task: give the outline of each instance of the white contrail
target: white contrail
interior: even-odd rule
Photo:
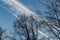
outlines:
[[[24,14],[28,16],[31,16],[31,14],[34,18],[35,19],[38,21],[44,21],[46,23],[52,28],[54,27],[55,28],[58,30],[60,30],[60,29],[51,23],[50,23],[45,19],[41,17],[37,16],[39,15],[33,14],[35,13],[31,11],[27,8],[21,3],[20,3],[16,0],[2,0],[7,3],[8,3],[8,4],[13,6],[14,7],[19,11],[19,10]],[[15,4],[15,5],[14,6],[14,4]]]
[[[19,2],[15,0],[2,0],[7,3],[8,3],[8,4],[13,6],[17,8],[17,9],[23,11],[21,12],[26,13],[24,14],[29,16],[34,13],[32,12],[22,4],[21,3],[17,3]],[[13,5],[14,4],[16,5]]]
[[[60,32],[60,28],[56,27],[53,23],[49,23],[48,20],[47,20],[43,18],[38,16],[39,15],[33,14],[35,13],[31,11],[21,3],[16,0],[5,0],[6,4],[7,2],[8,4],[13,6],[19,11],[19,10],[24,14],[28,16],[31,16],[31,14],[34,18],[35,19],[40,22],[41,20],[43,22],[44,20],[46,24],[47,23],[52,29],[52,27],[55,28]],[[16,5],[14,5],[14,4],[15,4]]]
[[[35,19],[38,21],[42,21],[43,23],[43,21],[48,24],[51,28],[56,28],[59,32],[60,29],[54,25],[52,24],[54,23],[50,23],[45,19],[41,17],[39,17],[39,16],[35,14],[27,8],[21,3],[20,3],[16,0],[2,0],[7,3],[8,3],[8,4],[13,6],[14,7],[19,11],[20,11],[24,14],[28,16],[31,16],[31,14],[34,18]],[[14,4],[15,4],[15,5],[14,6]]]
[[[12,12],[6,8],[2,5],[0,3],[0,7],[1,6],[6,10],[12,14],[17,18],[17,15],[13,14],[13,12]],[[46,37],[49,38],[48,36],[39,30],[37,31]],[[34,30],[37,30],[35,27]],[[51,38],[50,40],[52,40]]]
[[[53,39],[50,38],[45,34],[39,30],[38,29],[34,28],[35,31],[38,30],[39,33],[48,38],[51,40]],[[12,14],[17,18],[19,17],[16,17],[18,16],[12,13],[14,12],[12,12],[6,8],[2,5],[0,5],[0,6]],[[19,20],[20,19],[18,19],[18,20]]]

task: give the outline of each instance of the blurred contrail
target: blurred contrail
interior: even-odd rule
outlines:
[[[60,29],[51,23],[50,23],[45,19],[41,17],[37,16],[39,15],[33,14],[35,13],[31,11],[27,8],[21,3],[16,0],[2,0],[5,2],[9,4],[10,5],[11,5],[17,9],[17,11],[20,11],[27,16],[31,16],[32,15],[33,16],[35,20],[40,21],[42,21],[43,23],[43,21],[49,25],[50,27],[55,28],[59,31]],[[17,14],[16,16],[13,12],[12,14],[17,17]],[[14,6],[14,4],[15,4],[15,5]],[[40,30],[39,29],[39,31],[40,31]],[[44,33],[44,35],[45,35],[45,34]]]
[[[17,11],[20,11],[24,14],[28,16],[32,16],[31,15],[38,21],[44,21],[48,23],[46,24],[49,24],[56,28],[56,29],[60,30],[60,29],[53,24],[51,22],[51,24],[47,21],[49,20],[47,20],[42,17],[40,17],[33,12],[31,11],[21,3],[16,0],[2,0],[5,2],[9,4],[10,5],[11,5],[17,9]],[[14,6],[14,4],[15,4],[15,5]]]
[[[35,31],[38,30],[39,33],[48,38],[51,40],[53,39],[50,38],[45,34],[39,30],[35,28],[33,26],[33,28]],[[2,5],[0,5],[0,6],[12,14],[19,20],[17,16],[18,15],[13,14],[13,12],[12,12],[6,8]]]
[[[19,2],[16,0],[2,0],[5,2],[9,4],[10,5],[14,6],[15,7],[23,13],[28,16],[29,16],[34,13],[32,12],[21,3],[17,3]],[[16,5],[13,5],[14,4]]]
[[[5,2],[9,4],[10,5],[11,5],[17,9],[17,11],[21,11],[23,15],[24,14],[28,16],[32,16],[31,15],[38,21],[43,21],[41,22],[45,21],[48,25],[52,25],[52,27],[56,28],[60,33],[59,29],[60,31],[60,29],[53,24],[48,22],[48,20],[44,19],[44,18],[39,16],[35,14],[33,14],[35,13],[31,11],[21,3],[16,0],[2,0]]]

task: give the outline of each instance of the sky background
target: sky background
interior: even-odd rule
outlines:
[[[16,17],[6,10],[2,7],[0,5],[0,23],[1,27],[6,28],[9,30],[11,30],[11,28],[13,25],[13,21],[17,20],[16,19]],[[38,0],[17,0],[22,3],[32,11],[34,11],[34,12],[38,10],[42,11],[46,10],[42,8],[45,7],[41,5]],[[3,4],[1,2],[0,0],[0,4]],[[41,1],[44,2],[46,1]],[[7,7],[6,4],[5,6]]]
[[[13,25],[13,21],[16,19],[15,16],[14,16],[4,9],[0,6],[0,26],[7,29],[7,30],[11,30],[11,28]]]
[[[0,26],[7,29],[8,31],[8,32],[12,30],[13,28],[12,29],[13,23],[16,19],[16,17],[6,10],[2,7],[0,5]],[[17,0],[23,4],[32,11],[34,12],[39,11],[43,12],[44,11],[46,10],[45,6],[41,4],[40,4],[39,0]],[[10,6],[7,6],[4,2],[4,7],[10,8],[8,7]],[[45,0],[41,0],[41,2],[45,3],[46,1],[47,0],[43,1]],[[0,4],[2,4],[1,1],[2,0],[0,0]]]
[[[16,17],[6,10],[2,7],[0,5],[0,26],[7,29],[8,31],[8,32],[12,30],[13,28],[12,29],[13,25],[13,22],[16,21]],[[32,11],[34,12],[39,11],[41,11],[43,13],[46,9],[44,5],[40,4],[41,3],[37,0],[17,0],[22,3],[28,8]],[[41,2],[45,3],[47,0],[41,0]],[[2,4],[1,1],[2,0],[0,0],[0,4]],[[9,8],[6,4],[5,7],[8,7]],[[44,13],[43,15],[45,15]],[[44,30],[44,29],[43,28],[43,30]]]

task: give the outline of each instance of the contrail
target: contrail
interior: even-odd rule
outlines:
[[[21,3],[17,3],[19,2],[15,0],[2,0],[5,2],[9,4],[10,5],[11,5],[17,8],[17,9],[22,11],[25,15],[29,16],[33,14],[33,12],[32,12],[22,4]],[[13,5],[13,4],[14,4],[15,5]]]
[[[40,22],[40,21],[44,22],[43,21],[52,28],[57,30],[57,32],[58,30],[60,34],[60,28],[56,27],[53,23],[49,23],[48,20],[47,20],[42,17],[35,14],[33,14],[35,13],[31,11],[21,3],[16,0],[4,0],[4,2],[9,3],[7,4],[11,5],[17,9],[17,11],[21,11],[23,15],[24,14],[28,16],[32,16],[31,15],[35,18],[34,19]]]
[[[33,28],[35,31],[38,30],[39,33],[48,38],[51,40],[53,39],[50,38],[45,34],[39,30],[35,28],[33,26]],[[18,16],[12,13],[14,12],[12,12],[6,8],[2,5],[0,3],[0,6],[12,14],[17,18],[19,17],[16,17]],[[19,20],[20,19],[18,19],[18,20]]]
[[[35,14],[33,14],[35,13],[31,11],[27,8],[21,3],[20,3],[16,0],[2,0],[5,2],[9,4],[10,5],[11,5],[17,9],[17,11],[21,11],[23,15],[24,14],[28,16],[32,16],[31,15],[35,18],[34,19],[40,22],[40,21],[44,22],[43,21],[47,24],[52,28],[56,28],[58,32],[59,31],[60,33],[60,29],[54,25],[52,24],[54,23],[49,23],[48,20],[44,19],[44,18],[39,16]],[[15,5],[14,6],[14,4],[15,4]]]
[[[0,3],[0,7],[1,6],[6,10],[12,14],[17,18],[17,15],[13,14],[13,12],[12,12],[6,8],[2,5]],[[39,30],[37,31],[46,37],[49,38],[48,36]],[[37,30],[35,27],[34,30]],[[50,40],[52,40],[51,38]]]

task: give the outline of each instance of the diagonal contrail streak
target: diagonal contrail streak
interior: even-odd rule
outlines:
[[[31,11],[21,3],[16,0],[5,0],[5,2],[9,4],[10,5],[11,5],[17,9],[17,10],[22,12],[22,14],[24,14],[28,16],[31,16],[31,14],[34,18],[36,20],[40,22],[40,21],[44,22],[48,25],[50,25],[48,26],[54,29],[56,29],[60,34],[60,28],[56,27],[53,23],[49,23],[48,20],[47,20],[44,18],[35,14],[33,14],[35,13]],[[14,6],[14,4],[15,4],[15,5]]]
[[[19,20],[17,16],[18,15],[16,15],[8,9],[6,8],[1,4],[0,5],[0,6],[12,14]],[[38,32],[51,40],[53,39],[51,39],[45,34],[39,30],[35,28],[34,29],[34,30],[38,30]]]
[[[33,14],[35,13],[31,11],[22,4],[20,3],[16,0],[6,0],[8,1],[4,0],[7,4],[8,2],[10,6],[11,5],[15,7],[16,9],[22,11],[20,12],[24,12],[22,13],[28,16],[32,16],[31,15],[33,16],[35,20],[40,21],[44,22],[43,21],[48,25],[50,25],[48,26],[54,29],[56,29],[60,34],[60,28],[56,27],[53,23],[49,23],[48,20],[47,20],[43,18],[38,16],[39,15]],[[13,5],[14,3],[15,5],[16,6]]]
[[[16,0],[4,0],[4,2],[8,3],[8,4],[13,6],[14,7],[19,11],[24,12],[21,14],[24,14],[28,16],[31,16],[31,14],[34,18],[36,20],[40,22],[40,21],[44,22],[48,25],[50,25],[48,26],[54,29],[56,29],[60,34],[60,28],[56,27],[53,23],[49,23],[48,20],[47,20],[42,17],[37,16],[39,15],[33,14],[35,13],[31,11],[27,8],[21,3],[20,3]],[[15,7],[14,5],[15,3]]]

